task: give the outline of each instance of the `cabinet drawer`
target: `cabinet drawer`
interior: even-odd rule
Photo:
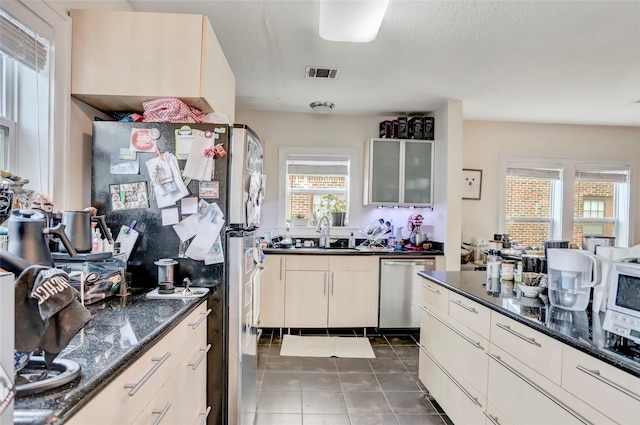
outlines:
[[[489,380],[488,384],[489,394],[492,404],[507,417],[509,421],[514,423],[543,424],[570,424],[589,423],[586,421],[581,421],[579,417],[574,416],[575,412],[563,409],[559,404],[554,403],[533,385],[519,378],[504,358],[496,356],[489,362]]]
[[[421,347],[419,361],[419,377],[425,386],[444,410],[454,423],[463,424],[485,424],[485,418],[483,411],[486,402],[486,398],[478,396],[466,388],[450,374],[446,370],[428,351]]]
[[[446,314],[448,314],[449,304],[449,295],[450,291],[442,286],[425,279],[421,285],[421,294],[422,292],[421,301],[424,304],[428,304],[436,308]]]
[[[484,338],[488,340],[490,333],[490,321],[491,313],[489,309],[477,303],[454,292],[450,292],[449,297],[449,315],[463,325],[472,330]]]
[[[640,379],[633,376],[584,353],[564,345],[563,350],[562,373],[562,387],[603,413],[616,422],[626,424],[640,424]]]
[[[325,271],[329,269],[329,256],[323,255],[289,255],[286,259],[285,264],[286,270],[315,271]]]
[[[469,385],[481,396],[486,397],[487,389],[488,356],[486,354],[489,348],[489,341],[467,328],[456,323],[456,321],[444,315],[431,311],[429,306],[420,306],[422,313],[421,324],[425,329],[421,330],[420,341],[428,352],[460,382],[464,382],[465,386]]]
[[[559,385],[561,381],[561,371],[562,343],[551,338],[527,326],[498,313],[491,312],[491,342],[506,351],[519,360],[552,381]]]
[[[183,356],[181,343],[184,339],[174,330],[147,351],[142,357],[137,360],[93,399],[77,414],[72,417],[68,423],[82,425],[89,423],[93,425],[127,424],[132,423],[139,415],[141,411],[158,392],[177,367]],[[110,400],[106,404],[105,400]]]
[[[377,277],[378,264],[379,262],[377,258],[369,256],[339,255],[341,256],[330,256],[330,269],[336,271],[368,271],[375,272]]]
[[[206,341],[206,318],[208,314],[206,303],[202,303],[170,332],[125,370],[121,374],[75,415],[67,423],[82,425],[89,423],[97,425],[102,424],[130,424],[136,420],[146,423],[152,418],[151,423],[157,419],[159,415],[149,411],[145,417],[140,416],[143,409],[153,399],[157,401],[152,410],[164,410],[168,401],[165,397],[159,394],[163,386],[172,375],[184,358],[186,353],[190,352],[196,344]],[[166,410],[165,423],[169,420],[171,408]],[[104,402],[109,399],[109,403]]]
[[[496,412],[502,412],[498,417],[517,424],[523,423],[534,424],[569,424],[573,423],[596,424],[608,424],[613,422],[596,410],[590,405],[580,400],[560,386],[547,379],[538,372],[525,365],[510,354],[492,344],[490,347],[488,397]]]
[[[178,337],[184,338],[185,343],[189,344],[196,340],[206,341],[207,318],[211,313],[211,309],[206,308],[208,303],[204,302],[191,313],[176,327],[172,333],[176,333]]]

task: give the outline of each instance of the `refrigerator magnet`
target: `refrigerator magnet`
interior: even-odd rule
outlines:
[[[152,129],[140,128],[135,128],[131,130],[130,146],[130,150],[141,152],[151,152],[155,151],[156,147],[156,139],[153,138]]]
[[[219,181],[212,181],[208,182],[206,181],[200,181],[199,184],[199,198],[219,198]]]

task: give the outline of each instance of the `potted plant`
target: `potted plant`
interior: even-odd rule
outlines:
[[[307,226],[308,222],[308,221],[304,214],[300,213],[294,213],[291,219],[291,224],[294,226]]]
[[[325,215],[329,217],[332,226],[344,226],[345,224],[346,211],[347,205],[345,200],[339,199],[335,194],[328,194],[323,196],[318,209],[318,217],[321,217]]]

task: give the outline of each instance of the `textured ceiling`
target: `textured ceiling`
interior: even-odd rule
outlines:
[[[331,114],[394,115],[409,111],[432,111],[449,98],[463,101],[464,119],[640,126],[640,1],[413,1],[391,0],[377,39],[369,44],[327,42],[318,36],[319,1],[171,1],[129,0],[129,6],[138,11],[195,13],[208,15],[237,80],[237,109],[309,112],[311,101],[331,101],[337,105]],[[341,68],[337,79],[320,81],[304,78],[306,65]]]

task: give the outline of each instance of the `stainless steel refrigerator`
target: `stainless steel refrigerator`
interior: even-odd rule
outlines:
[[[253,425],[257,406],[257,356],[260,289],[260,276],[262,272],[262,254],[257,233],[260,223],[261,213],[260,208],[264,194],[265,177],[263,173],[263,148],[257,136],[248,127],[236,124],[232,131],[230,145],[232,149],[230,159],[229,188],[231,193],[243,195],[229,197],[229,231],[227,235],[227,255],[229,259],[227,270],[227,329],[225,346],[227,350],[227,404],[226,417],[228,425]]]
[[[136,219],[139,235],[128,261],[127,270],[132,276],[132,287],[151,288],[157,286],[158,267],[153,263],[163,257],[176,259],[174,282],[180,286],[184,278],[189,278],[194,286],[210,287],[211,292],[207,302],[213,313],[208,318],[208,342],[213,346],[208,354],[207,387],[207,398],[211,411],[207,423],[217,425],[246,423],[242,412],[255,411],[255,398],[248,395],[257,392],[253,351],[257,353],[257,338],[254,327],[246,323],[245,297],[251,296],[251,315],[258,300],[259,284],[252,283],[251,291],[243,287],[249,273],[255,283],[259,275],[252,276],[252,270],[259,270],[259,264],[250,259],[261,257],[253,249],[253,233],[259,226],[264,183],[262,146],[257,136],[245,125],[233,125],[95,121],[93,126],[92,187],[91,202],[100,215],[105,215],[107,224],[113,235],[117,235],[122,226],[128,226]],[[187,180],[188,197],[202,199],[216,203],[225,215],[225,226],[220,235],[224,258],[223,263],[209,264],[186,257],[180,253],[184,247],[171,225],[167,225],[167,209],[176,208],[179,220],[190,214],[189,204],[178,201],[174,204],[159,208],[146,162],[162,153],[170,152],[176,154],[180,171],[186,167],[186,159],[181,159],[177,139],[185,134],[185,124],[190,129],[203,131],[226,151],[226,157],[217,150],[212,172],[212,180],[203,185],[198,179]],[[147,195],[147,201],[123,206],[113,196],[114,188],[145,182],[139,186]],[[136,152],[135,157],[127,153],[134,143],[133,133],[146,132],[142,145],[145,149]],[[241,408],[234,408],[242,400],[251,403]],[[239,391],[247,391],[247,397],[241,396]]]

